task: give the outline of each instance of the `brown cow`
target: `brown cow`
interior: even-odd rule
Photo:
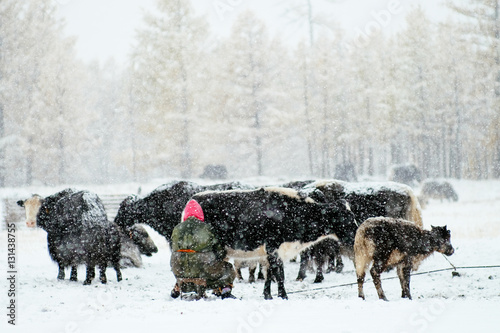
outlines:
[[[410,272],[417,269],[422,261],[436,251],[449,256],[453,254],[454,250],[450,242],[450,231],[445,227],[432,227],[431,231],[421,229],[411,222],[400,219],[384,217],[367,219],[359,228],[356,233],[354,246],[356,271],[358,286],[358,296],[365,299],[363,288],[365,273],[369,265],[373,261],[370,271],[380,299],[387,300],[381,285],[380,274],[390,268],[396,266],[402,289],[402,297],[411,299],[410,288]]]

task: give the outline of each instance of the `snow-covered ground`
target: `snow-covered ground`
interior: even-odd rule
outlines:
[[[0,269],[3,273],[0,284],[1,332],[140,332],[145,330],[155,332],[372,332],[491,332],[500,330],[500,268],[458,269],[460,277],[452,277],[451,270],[414,276],[411,281],[412,301],[400,299],[400,287],[394,271],[383,274],[383,278],[393,278],[382,282],[389,302],[378,301],[372,281],[365,283],[366,302],[358,299],[354,267],[346,257],[344,272],[327,274],[323,283],[313,284],[314,276],[310,273],[304,282],[295,281],[299,263],[286,262],[285,266],[286,282],[289,300],[276,299],[267,302],[262,298],[263,283],[236,282],[233,292],[239,300],[220,300],[212,296],[205,300],[196,301],[174,300],[169,297],[174,281],[169,265],[169,249],[164,239],[152,230],[152,235],[160,251],[151,258],[144,257],[144,268],[127,268],[122,271],[124,280],[118,284],[113,269],[107,269],[108,285],[101,285],[96,279],[90,287],[81,285],[86,269],[79,267],[79,283],[56,280],[57,266],[50,260],[46,246],[46,233],[42,230],[29,230],[20,225],[17,231],[17,260],[18,268],[16,326],[8,325],[7,232],[3,226],[0,232]],[[456,266],[500,265],[500,181],[451,181],[460,197],[458,202],[431,201],[423,212],[425,227],[447,224],[452,231],[452,242],[456,250],[450,261]],[[422,272],[451,267],[442,255],[436,254],[425,261],[418,271]],[[132,185],[95,190],[119,193],[135,192],[138,186]],[[30,193],[34,189],[0,191],[1,195]],[[50,194],[58,189],[36,189],[40,194]],[[162,183],[142,187],[144,194]],[[275,296],[277,289],[273,283],[272,289]]]

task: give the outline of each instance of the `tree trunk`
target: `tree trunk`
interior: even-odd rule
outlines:
[[[496,114],[494,118],[493,122],[500,126],[500,110],[499,112],[500,104],[500,37],[500,5],[499,1],[495,1],[495,21],[494,25],[495,29],[495,60],[496,70],[495,95],[495,101],[494,106],[496,110]],[[494,178],[500,178],[500,129],[496,125],[493,130],[492,136],[494,141],[493,150],[492,173]]]
[[[29,136],[28,141],[28,150],[26,158],[26,185],[31,186],[29,185],[33,185],[33,160],[34,162],[33,141],[34,141],[32,136]]]
[[[0,187],[4,187],[5,186],[6,176],[6,164],[5,157],[6,159],[5,147],[6,149],[5,144],[1,144],[0,147]],[[3,106],[0,101],[0,140],[2,140],[5,138],[4,121],[4,112]]]
[[[254,105],[255,109],[255,121],[254,125],[256,130],[255,142],[256,146],[257,166],[257,172],[258,176],[262,176],[263,174],[263,157],[261,133],[260,134],[261,129],[260,112],[258,103],[255,101]]]
[[[308,81],[307,74],[308,76],[307,58],[304,50],[304,63],[303,82],[304,104],[304,109],[306,124],[306,130],[307,152],[308,156],[309,168],[310,175],[313,175],[314,172],[313,167],[313,160],[312,143],[314,135],[314,131],[312,129],[312,124],[309,112],[309,100],[308,93],[309,95],[308,86]]]

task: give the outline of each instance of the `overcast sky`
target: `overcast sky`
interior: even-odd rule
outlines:
[[[55,0],[59,7],[59,14],[65,19],[67,35],[78,36],[77,50],[80,57],[87,61],[97,59],[102,62],[113,56],[121,64],[125,63],[129,54],[134,41],[135,31],[141,25],[143,10],[155,11],[155,0]],[[399,29],[404,23],[405,13],[413,6],[420,3],[432,18],[437,19],[445,17],[448,13],[441,4],[443,0],[312,0],[314,11],[322,14],[338,22],[348,34],[355,34],[366,31],[372,27],[383,26],[384,31],[393,31]],[[249,8],[256,12],[267,24],[272,32],[280,32],[280,37],[289,42],[294,42],[307,34],[306,24],[292,23],[285,15],[287,8],[294,4],[307,2],[302,0],[191,0],[197,14],[206,16],[215,35],[224,36],[228,35],[235,17],[243,11]]]

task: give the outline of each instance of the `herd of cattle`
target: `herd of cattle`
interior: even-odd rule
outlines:
[[[90,284],[95,276],[95,266],[99,266],[101,283],[106,283],[106,269],[109,265],[115,269],[118,281],[122,280],[120,268],[129,260],[129,264],[140,266],[140,253],[149,256],[158,250],[141,224],[150,226],[170,242],[173,228],[179,223],[183,208],[190,199],[196,199],[204,210],[205,222],[211,224],[218,239],[228,249],[228,256],[234,261],[237,272],[246,265],[250,267],[252,277],[258,262],[267,270],[264,286],[264,299],[271,299],[271,281],[277,282],[279,297],[286,299],[283,259],[300,255],[301,260],[298,280],[304,279],[308,265],[315,261],[317,269],[316,283],[323,280],[322,268],[325,263],[338,272],[342,270],[342,254],[354,260],[359,289],[359,297],[364,298],[363,287],[365,271],[373,261],[371,272],[380,299],[385,299],[380,282],[380,273],[396,266],[403,290],[402,297],[411,298],[409,287],[410,272],[426,257],[435,251],[450,255],[454,252],[450,242],[450,232],[443,226],[424,231],[419,201],[409,186],[394,182],[350,183],[336,180],[326,181],[314,181],[310,180],[257,188],[237,182],[205,186],[186,181],[176,181],[164,185],[142,198],[132,195],[123,200],[114,221],[109,221],[101,199],[93,193],[68,189],[44,198],[36,195],[17,203],[24,208],[28,227],[42,227],[47,233],[49,254],[59,267],[58,279],[65,279],[65,268],[71,268],[70,280],[77,281],[77,265],[86,265],[87,273],[83,284]]]

